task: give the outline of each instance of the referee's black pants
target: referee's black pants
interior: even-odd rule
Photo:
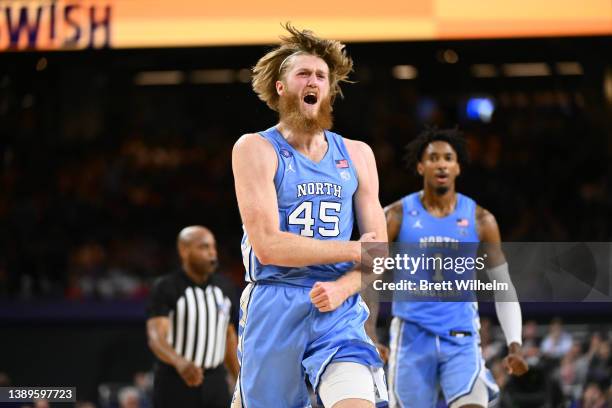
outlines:
[[[188,387],[173,366],[158,362],[155,367],[154,376],[153,403],[154,408],[228,408],[231,402],[231,398],[226,379],[227,373],[222,363],[218,368],[204,370],[204,379],[201,385],[197,387]]]

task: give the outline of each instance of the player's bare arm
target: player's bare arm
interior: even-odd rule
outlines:
[[[237,356],[237,352],[238,340],[236,330],[233,324],[230,323],[227,328],[226,339],[226,346],[224,362],[227,369],[235,382],[238,378],[239,370],[239,362]]]
[[[528,366],[522,355],[520,336],[522,321],[519,302],[498,301],[496,295],[496,312],[501,325],[508,341],[508,354],[504,360],[504,365],[509,373],[519,376],[528,371]],[[476,214],[477,229],[480,241],[486,244],[487,252],[487,266],[490,276],[493,272],[502,279],[508,281],[512,290],[515,290],[508,274],[508,268],[505,257],[501,248],[501,236],[497,222],[492,213],[477,205]]]
[[[376,233],[376,242],[388,242],[385,216],[379,198],[379,181],[375,158],[373,151],[366,143],[345,139],[345,143],[355,165],[359,183],[359,186],[355,194],[355,210],[359,229],[362,234],[372,232]]]
[[[189,386],[195,387],[200,385],[203,381],[204,375],[202,368],[197,366],[191,362],[178,355],[166,340],[170,325],[170,318],[163,316],[159,316],[148,319],[146,324],[147,328],[147,332],[148,344],[153,353],[162,361],[174,367],[185,382]]]
[[[280,231],[277,198],[274,183],[274,177],[278,163],[274,149],[260,134],[248,134],[241,137],[234,146],[232,154],[232,167],[234,175],[237,200],[242,220],[255,254],[261,263],[282,266],[295,267],[352,261],[360,262],[361,252],[359,241],[324,241]]]
[[[392,242],[396,240],[400,230],[402,224],[403,218],[402,204],[401,200],[399,200],[385,207],[384,210],[386,221],[387,231],[389,242]]]
[[[505,257],[501,249],[501,237],[498,225],[496,220],[492,213],[480,206],[476,206],[476,223],[478,235],[481,242],[487,244],[487,268],[490,269],[503,264],[506,262]]]
[[[344,139],[348,151],[355,168],[358,179],[358,187],[354,197],[354,206],[360,234],[364,234],[361,241],[369,241],[372,237],[377,242],[387,242],[384,215],[378,196],[379,187],[378,178],[374,154],[369,146],[363,142],[346,139]],[[311,299],[314,305],[322,312],[332,311],[342,304],[346,299],[361,290],[361,270],[355,269],[348,272],[336,281],[330,282],[316,282],[311,292]]]

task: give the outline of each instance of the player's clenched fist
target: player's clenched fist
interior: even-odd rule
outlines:
[[[340,306],[345,301],[349,295],[344,287],[340,284],[334,281],[328,282],[316,282],[310,293],[310,299],[314,306],[321,312],[329,312],[334,310]]]
[[[508,373],[516,376],[520,376],[524,374],[528,371],[528,365],[523,357],[518,344],[514,343],[510,345],[510,349],[508,355],[504,358],[503,363]]]

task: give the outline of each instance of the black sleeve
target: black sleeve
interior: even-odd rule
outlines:
[[[173,308],[174,306],[171,299],[171,281],[168,276],[159,278],[153,283],[148,301],[146,310],[147,318],[162,316],[167,316]]]

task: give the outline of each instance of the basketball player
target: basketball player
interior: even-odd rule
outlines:
[[[289,35],[283,38],[280,46],[263,56],[254,67],[252,85],[259,98],[280,115],[279,123],[267,130],[242,136],[234,146],[232,161],[237,199],[245,231],[242,250],[248,285],[242,294],[239,330],[239,356],[241,368],[232,406],[254,408],[310,406],[305,379],[309,380],[325,407],[373,407],[377,397],[386,401],[386,392],[380,358],[374,345],[363,329],[369,312],[359,295],[361,273],[354,267],[361,259],[360,241],[350,241],[355,214],[362,234],[361,241],[386,241],[385,217],[378,198],[378,176],[373,152],[366,144],[331,133],[333,100],[340,93],[339,82],[346,81],[353,64],[340,42],[318,38],[310,31],[300,31],[286,24]]]
[[[433,408],[437,406],[438,389],[441,389],[448,405],[452,408],[484,408],[497,397],[498,388],[484,364],[479,346],[479,320],[476,302],[431,301],[394,301],[392,308],[393,320],[391,324],[389,374],[389,398],[391,407]],[[508,266],[500,247],[500,232],[494,216],[471,199],[455,191],[455,180],[467,158],[465,142],[457,130],[427,129],[407,146],[410,167],[416,166],[417,173],[423,177],[423,190],[409,195],[385,208],[389,240],[401,243],[443,242],[448,243],[477,242],[487,243],[488,276],[492,280],[507,282],[516,299],[516,294],[509,277]],[[525,373],[528,367],[521,354],[521,338],[522,322],[520,304],[515,301],[496,301],[496,311],[507,342],[509,353],[504,362],[508,372],[517,376]],[[467,246],[470,257],[476,257],[477,245]]]

